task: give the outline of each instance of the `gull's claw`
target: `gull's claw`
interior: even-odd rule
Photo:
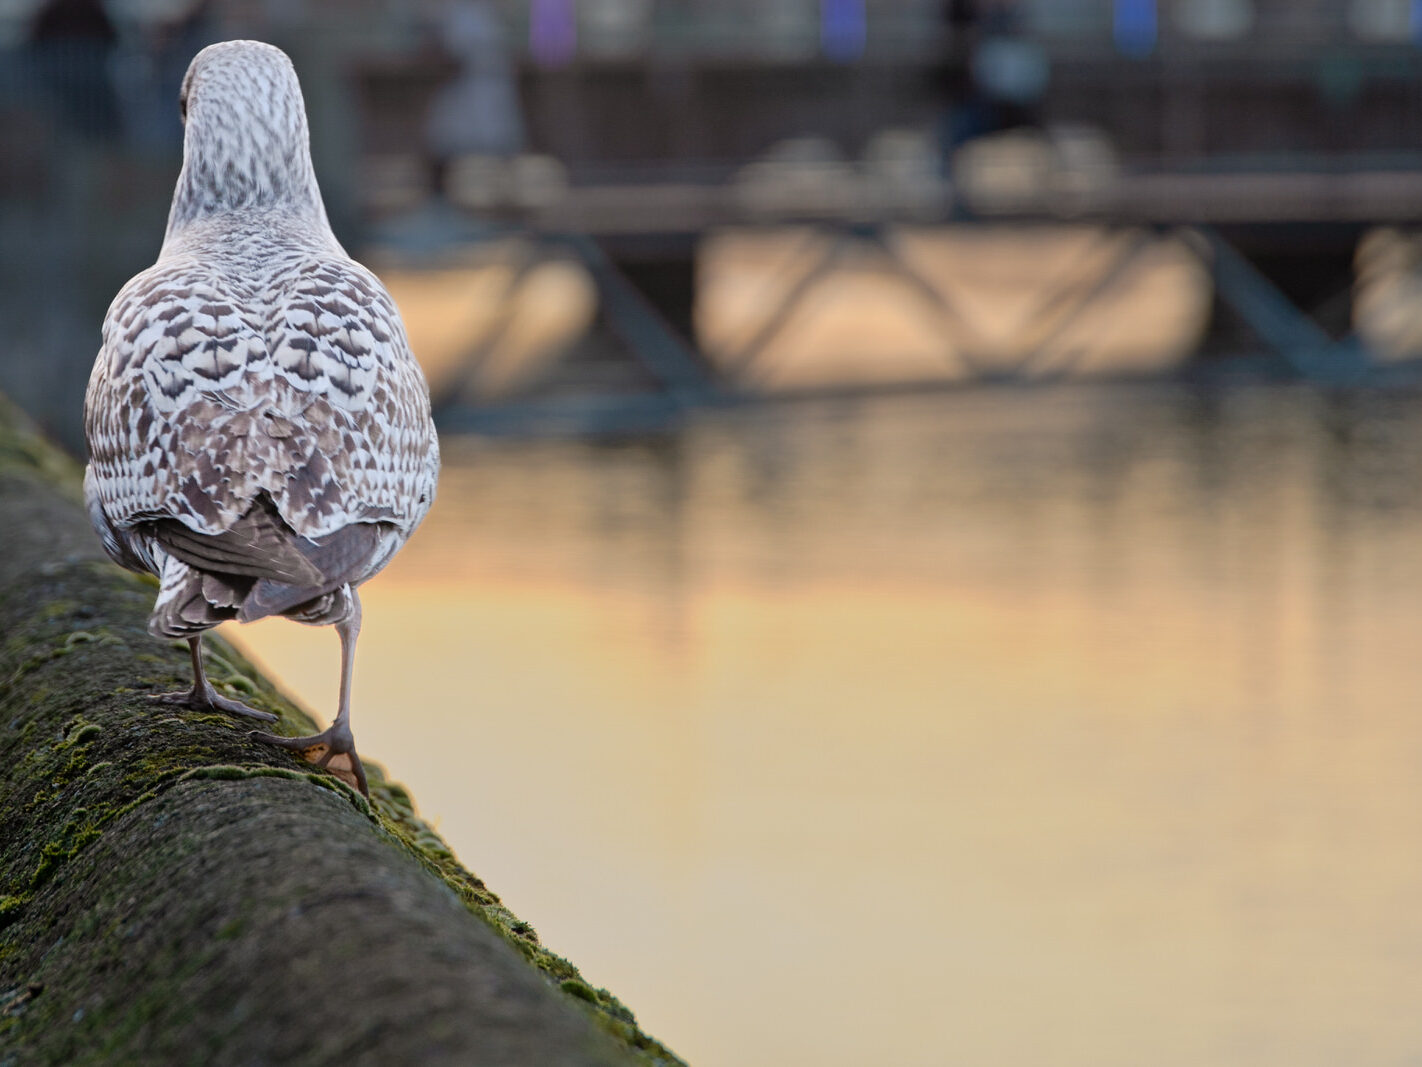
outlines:
[[[151,702],[175,705],[197,711],[220,711],[262,721],[276,721],[279,717],[274,714],[254,708],[242,702],[221,696],[209,685],[204,689],[197,686],[188,691],[149,695]]]

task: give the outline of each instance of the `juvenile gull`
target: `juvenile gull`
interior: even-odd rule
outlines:
[[[161,584],[148,627],[155,636],[188,639],[195,678],[192,690],[154,699],[269,721],[276,717],[217,694],[203,673],[201,633],[226,620],[250,621],[272,615],[338,628],[343,652],[339,707],[331,727],[314,736],[290,738],[259,732],[252,736],[348,771],[366,793],[366,780],[350,729],[351,676],[362,611],[356,587],[382,569],[425,516],[434,498],[439,460],[426,383],[410,351],[396,307],[378,279],[346,255],[330,230],[311,162],[307,121],[296,73],[284,52],[263,43],[236,40],[207,47],[190,64],[179,99],[185,127],[184,159],[158,261],[124,285],[108,311],[84,406],[90,459],[84,483],[89,515],[110,557],[127,568],[156,574]]]

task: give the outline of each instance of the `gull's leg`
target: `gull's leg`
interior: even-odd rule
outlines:
[[[194,683],[189,691],[152,695],[149,699],[155,702],[178,705],[192,710],[205,711],[217,710],[264,721],[275,721],[278,717],[274,714],[253,708],[247,704],[219,695],[207,679],[201,656],[201,632],[188,639],[192,659]]]
[[[316,748],[325,748],[319,757],[312,761],[319,767],[326,768],[334,756],[344,756],[349,765],[349,772],[355,779],[362,794],[369,797],[366,779],[362,764],[356,752],[350,725],[350,698],[356,640],[361,627],[361,607],[358,595],[353,588],[351,594],[353,607],[350,615],[336,626],[341,641],[342,655],[342,669],[338,712],[331,726],[318,734],[302,737],[287,737],[260,731],[251,731],[251,738],[305,754]]]

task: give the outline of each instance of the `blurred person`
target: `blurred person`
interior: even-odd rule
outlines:
[[[964,42],[958,61],[951,64],[947,81],[950,100],[945,133],[945,153],[974,138],[1021,127],[1037,125],[1037,113],[1047,86],[1049,71],[1045,52],[1024,31],[1021,4],[1014,0],[950,0],[943,6],[943,17],[956,41]]]
[[[524,145],[524,130],[507,38],[496,12],[487,0],[447,0],[438,14],[435,26],[440,47],[459,63],[459,72],[454,80],[440,90],[431,103],[425,126],[425,137],[431,159],[432,180],[435,192],[441,195],[449,163],[465,155],[505,157],[517,154]]]
[[[104,140],[115,137],[120,130],[119,114],[109,67],[118,41],[118,32],[100,0],[48,0],[40,8],[30,26],[27,42],[27,59],[34,73],[34,83],[43,89],[60,125],[89,139]]]

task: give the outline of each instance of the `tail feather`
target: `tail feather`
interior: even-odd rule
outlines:
[[[242,580],[229,581],[219,576],[203,574],[170,557],[163,567],[161,591],[148,621],[148,631],[155,636],[165,638],[186,638],[202,632],[238,616],[239,607],[247,593]]]
[[[283,614],[307,603],[330,595],[334,589],[287,584],[265,578],[257,581],[242,601],[236,615],[240,622],[249,622],[271,615]]]
[[[233,618],[245,623],[276,614],[315,624],[336,622],[350,614],[350,588],[383,568],[403,539],[396,525],[382,520],[360,520],[315,540],[302,537],[282,518],[271,498],[261,493],[247,514],[228,530],[217,534],[202,534],[175,520],[157,520],[142,525],[142,541],[154,554],[162,585],[150,622],[150,631],[159,636],[189,636]]]
[[[312,590],[271,583],[264,589],[259,581],[240,607],[237,614],[238,621],[246,622],[277,614],[311,625],[325,625],[337,623],[348,617],[352,608],[352,595],[350,586],[344,585],[313,595]]]

